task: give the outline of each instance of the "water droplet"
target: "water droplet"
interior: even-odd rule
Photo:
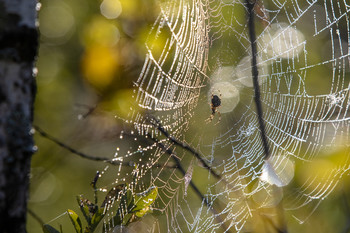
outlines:
[[[41,8],[42,5],[39,1],[36,5],[36,7],[35,7],[38,12]]]
[[[38,146],[34,145],[32,148],[32,152],[34,153],[38,151]]]
[[[32,127],[29,132],[30,135],[34,135],[36,131],[34,131],[36,130]]]
[[[38,68],[36,67],[35,66],[32,70],[32,76],[35,77],[37,76],[38,72]]]

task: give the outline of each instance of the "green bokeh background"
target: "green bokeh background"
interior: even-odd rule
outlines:
[[[138,75],[139,69],[143,59],[141,51],[149,23],[154,20],[154,5],[149,1],[118,1],[124,10],[117,18],[108,19],[102,15],[100,9],[101,1],[72,0],[68,1],[54,0],[42,0],[39,15],[40,45],[39,54],[37,63],[38,73],[37,79],[38,91],[35,104],[35,124],[61,141],[86,154],[112,158],[116,150],[116,137],[120,132],[121,127],[114,117],[115,112],[125,112],[125,103],[128,99],[123,97],[128,95],[133,81]],[[39,151],[32,158],[32,167],[29,208],[39,216],[45,223],[49,223],[56,227],[61,223],[65,232],[72,232],[73,228],[67,215],[61,216],[69,208],[77,211],[76,196],[81,194],[93,201],[93,189],[89,186],[98,170],[102,170],[107,164],[82,159],[35,133],[35,141]],[[90,51],[96,61],[111,62],[116,67],[106,66],[90,71],[84,62]],[[40,224],[29,214],[27,232],[41,232]],[[94,114],[82,120],[81,116],[88,113],[91,109],[95,109]],[[96,73],[87,79],[87,71]],[[104,76],[105,81],[100,81],[98,75]],[[109,61],[102,60],[107,56],[112,57]],[[101,50],[106,53],[93,53]]]
[[[39,72],[37,79],[38,91],[35,106],[35,124],[70,146],[89,155],[109,157],[113,157],[117,146],[116,139],[122,127],[114,117],[115,114],[121,115],[125,114],[132,81],[136,79],[142,66],[145,53],[144,42],[151,25],[157,17],[159,7],[154,1],[138,0],[119,0],[122,11],[118,17],[110,19],[103,16],[100,9],[101,1],[89,0],[42,0],[39,13],[40,45],[37,67]],[[74,232],[67,215],[63,215],[68,208],[78,211],[76,196],[83,193],[88,199],[93,200],[93,191],[90,185],[97,170],[103,170],[105,164],[80,158],[35,133],[35,140],[39,151],[33,156],[29,208],[45,222],[57,227],[62,223],[64,232]],[[291,232],[341,232],[349,222],[350,215],[347,204],[349,200],[348,189],[348,180],[342,180],[337,191],[322,203],[314,214],[302,225],[295,224],[292,219],[287,219]],[[311,94],[328,92],[330,83],[326,81],[318,82],[325,70],[321,69],[309,69],[307,86],[316,86],[308,90]],[[41,232],[40,224],[29,214],[27,229],[29,233]],[[112,66],[104,66],[91,71],[88,58],[103,62],[111,62]],[[308,51],[320,51],[319,48],[323,48],[324,41],[320,40],[308,44]],[[309,58],[315,63],[326,59],[318,54]],[[95,113],[84,119],[80,118],[92,109]],[[102,60],[109,56],[111,60]],[[194,128],[203,126],[198,124]]]

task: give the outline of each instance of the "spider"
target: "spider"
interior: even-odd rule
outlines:
[[[219,118],[217,123],[215,123],[215,125],[219,123],[221,120],[221,114],[218,110],[218,109],[221,105],[221,92],[219,96],[217,95],[212,94],[211,97],[211,101],[210,105],[212,112],[212,113],[208,119],[207,118],[206,123],[208,123],[212,121],[214,119],[216,111],[218,114]]]

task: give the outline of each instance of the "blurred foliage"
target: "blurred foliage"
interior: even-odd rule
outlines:
[[[142,218],[147,213],[151,212],[151,206],[157,198],[158,191],[157,187],[151,187],[143,193],[139,193],[133,194],[132,186],[121,184],[114,187],[107,193],[105,199],[100,207],[95,202],[94,204],[81,196],[77,197],[77,202],[84,217],[88,225],[84,228],[79,216],[76,212],[70,209],[67,210],[68,216],[72,223],[76,233],[94,233],[99,224],[106,214],[106,209],[112,208],[109,206],[112,202],[117,208],[114,216],[107,220],[107,223],[103,225],[103,232],[109,231],[109,226],[126,226],[130,223]],[[58,231],[53,227],[47,224],[44,224],[43,229],[44,233],[49,232],[62,232],[62,230]]]
[[[138,77],[145,56],[144,41],[150,26],[153,22],[158,13],[158,9],[152,1],[135,0],[131,1],[127,0],[113,1],[109,0],[99,1],[73,0],[42,0],[39,13],[40,46],[37,64],[38,72],[37,80],[38,90],[35,106],[35,123],[54,136],[61,139],[65,143],[85,153],[96,156],[107,156],[112,157],[115,151],[115,140],[121,129],[120,123],[114,118],[114,114],[124,117],[128,113],[131,103],[132,82]],[[77,205],[73,197],[82,193],[92,193],[89,184],[97,170],[103,170],[105,164],[85,160],[69,153],[46,139],[35,134],[35,140],[39,150],[32,158],[31,189],[29,207],[47,223],[58,229],[58,223],[65,227],[70,227],[69,219],[65,213],[67,208],[73,208]],[[42,227],[29,214],[27,228],[28,232],[42,232]],[[93,111],[88,118],[83,118],[86,114]],[[58,220],[51,223],[57,216]]]
[[[151,187],[147,190],[141,193],[136,193],[134,196],[133,192],[134,190],[128,185],[119,185],[111,190],[107,196],[101,207],[102,208],[107,207],[109,203],[112,203],[112,201],[106,200],[110,198],[110,192],[114,195],[115,189],[120,190],[116,195],[120,196],[117,200],[118,202],[117,207],[116,214],[110,218],[107,222],[107,224],[103,226],[104,232],[112,230],[113,232],[113,227],[111,229],[107,228],[111,226],[127,226],[130,223],[135,221],[141,218],[146,214],[152,212],[151,206],[157,198],[158,192],[157,187]]]

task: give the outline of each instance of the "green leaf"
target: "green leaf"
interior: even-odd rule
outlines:
[[[150,207],[154,202],[157,197],[158,193],[158,188],[154,186],[153,186],[149,188],[149,189],[142,193],[136,194],[135,201],[135,206],[132,211],[135,212],[135,213],[137,217],[141,217],[150,211]]]
[[[104,215],[104,209],[101,208],[100,210],[99,208],[93,216],[91,222],[91,224],[89,224],[89,228],[92,233],[96,228],[102,219],[103,219]]]
[[[111,218],[107,224],[103,224],[103,231],[101,232],[110,232],[111,229],[110,226],[114,226],[112,227],[125,225],[127,224],[123,224],[123,221],[125,217],[120,211],[121,211],[119,208],[116,214],[113,218],[112,220]],[[127,219],[128,220],[129,220],[131,216]]]
[[[72,222],[75,229],[77,233],[82,233],[82,226],[79,216],[72,210],[68,209],[67,212],[68,210],[68,215]]]
[[[135,213],[136,217],[140,218],[144,216],[146,214],[150,212],[151,212],[151,211],[150,207],[146,207],[140,210]]]
[[[109,200],[118,199],[118,197],[125,189],[126,184],[125,186],[125,184],[121,184],[119,185],[118,185],[112,188],[107,194],[101,206],[101,208],[105,208],[105,206],[111,201]]]
[[[130,221],[132,218],[133,214],[131,213],[129,213],[123,216],[121,225],[127,225]]]
[[[124,195],[122,199],[126,204],[126,208],[128,212],[132,212],[131,211],[134,207],[134,198],[133,194],[129,188]]]
[[[134,199],[131,190],[129,190],[129,189],[122,193],[122,195],[121,200],[120,200],[118,209],[115,216],[114,217],[114,221],[116,224],[117,225],[127,225],[132,215],[133,214],[130,215],[128,214],[132,212],[132,208],[134,207]]]
[[[91,222],[91,218],[88,204],[86,199],[85,199],[81,196],[77,196],[77,201],[81,211],[83,214],[83,215],[88,223],[89,225]]]
[[[60,233],[60,232],[50,225],[48,224],[44,224],[43,227],[43,232],[46,233]]]
[[[114,203],[115,201],[115,206],[118,206],[116,213],[113,217],[114,218],[110,219],[108,224],[104,224],[103,228],[103,232],[108,231],[108,226],[112,225],[115,226],[119,225],[123,225],[124,215],[130,212],[134,205],[133,200],[133,196],[130,190],[126,188],[128,184],[121,184],[112,188],[107,194],[104,201],[103,202],[100,209],[102,210],[107,207],[108,203],[109,203],[113,200]],[[128,221],[130,218],[129,216]],[[98,217],[97,215],[96,218]]]
[[[89,201],[88,199],[83,198],[82,194],[81,196],[77,196],[77,201],[81,211],[83,214],[88,224],[91,225],[92,217],[98,209],[98,206],[97,206]]]

